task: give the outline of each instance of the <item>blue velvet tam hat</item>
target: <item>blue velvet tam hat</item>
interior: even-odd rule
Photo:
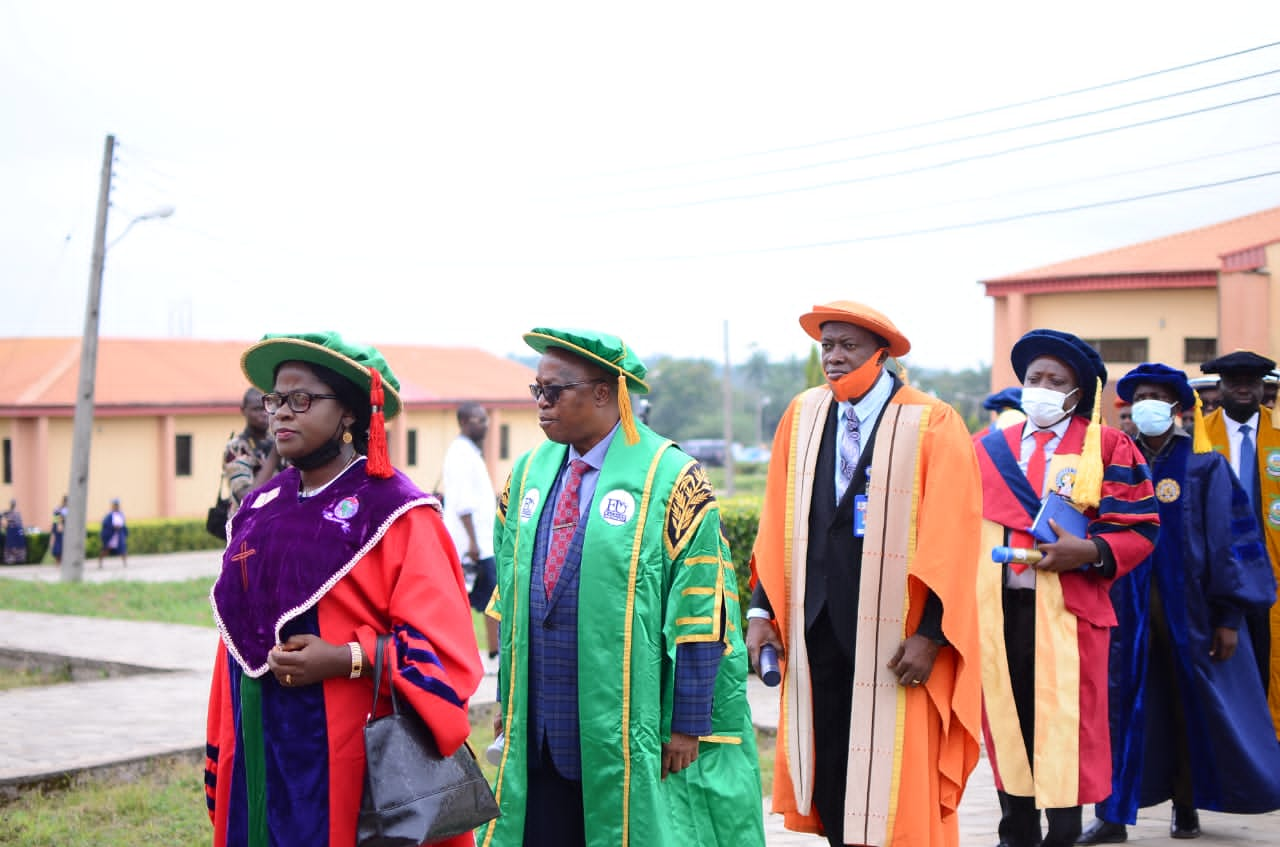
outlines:
[[[984,399],[982,406],[985,410],[998,412],[1007,409],[1021,409],[1021,387],[1008,387],[998,392],[992,393]]]
[[[1141,384],[1156,384],[1166,386],[1173,390],[1183,410],[1190,410],[1195,407],[1197,397],[1190,385],[1187,375],[1182,371],[1160,363],[1143,363],[1131,370],[1120,379],[1116,387],[1117,395],[1127,403],[1132,403],[1134,391]]]
[[[1024,381],[1026,372],[1032,362],[1042,356],[1051,356],[1065,362],[1076,375],[1081,392],[1080,402],[1074,413],[1083,416],[1089,416],[1095,406],[1095,381],[1099,390],[1106,385],[1108,377],[1105,365],[1096,350],[1078,337],[1070,333],[1049,329],[1034,329],[1027,333],[1015,343],[1011,351],[1011,363],[1019,382]]]

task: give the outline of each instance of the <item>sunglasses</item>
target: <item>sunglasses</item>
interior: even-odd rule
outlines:
[[[605,382],[600,379],[593,379],[560,384],[529,384],[529,390],[536,402],[545,399],[549,406],[555,406],[560,397],[562,392],[568,389],[580,386]]]

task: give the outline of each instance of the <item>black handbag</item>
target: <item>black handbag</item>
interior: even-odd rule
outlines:
[[[449,757],[442,757],[429,729],[411,707],[401,710],[393,682],[389,684],[393,713],[380,718],[373,718],[384,673],[384,647],[390,636],[378,637],[374,662],[374,703],[364,729],[366,768],[362,802],[358,822],[357,844],[361,847],[404,847],[442,840],[475,829],[500,815],[495,798],[469,746],[465,744]]]
[[[230,497],[222,498],[222,493],[224,478],[220,476],[217,498],[214,505],[208,509],[206,520],[206,530],[216,538],[226,541],[226,525],[228,518],[231,501]]]

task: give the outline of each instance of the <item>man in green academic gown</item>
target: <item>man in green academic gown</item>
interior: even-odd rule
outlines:
[[[670,847],[763,845],[762,792],[746,689],[747,658],[741,634],[736,576],[710,484],[700,464],[634,418],[629,395],[648,390],[645,367],[620,339],[597,332],[537,328],[523,337],[541,356],[532,390],[547,441],[517,460],[500,503],[494,546],[499,581],[494,607],[501,620],[500,697],[505,741],[495,789],[503,815],[489,826],[480,842],[485,847]]]

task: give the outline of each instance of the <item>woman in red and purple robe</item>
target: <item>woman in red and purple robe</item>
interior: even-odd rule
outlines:
[[[389,466],[382,419],[399,411],[398,383],[379,353],[328,333],[268,337],[245,352],[241,366],[252,384],[261,389],[279,450],[292,466],[247,496],[231,523],[222,571],[210,594],[221,640],[215,665],[208,714],[206,796],[215,832],[214,847],[354,846],[366,767],[362,730],[373,703],[373,656],[378,635],[392,636],[388,676],[398,695],[422,717],[446,757],[460,747],[469,733],[467,702],[483,676],[461,569],[435,500]],[[469,832],[442,843],[466,846],[474,842]],[[391,710],[385,693],[375,713]]]

